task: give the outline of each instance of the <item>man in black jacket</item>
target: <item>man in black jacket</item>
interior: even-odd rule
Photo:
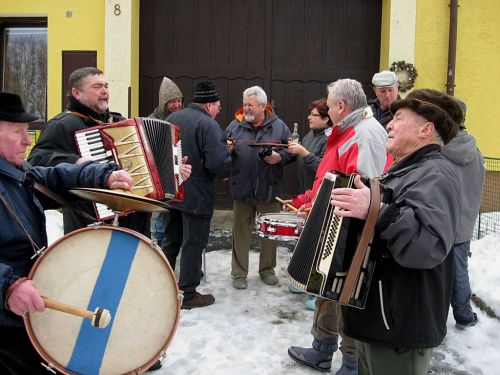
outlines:
[[[191,178],[185,182],[185,196],[183,201],[175,203],[171,209],[165,215],[165,231],[161,247],[171,266],[175,269],[176,260],[182,246],[182,252],[180,264],[179,288],[185,293],[181,308],[188,309],[207,306],[214,303],[215,299],[211,294],[201,294],[196,291],[201,279],[202,253],[207,244],[209,235],[210,225],[214,207],[214,180],[216,176],[223,177],[229,175],[231,164],[231,158],[226,144],[223,140],[224,136],[221,128],[215,119],[221,108],[219,97],[213,81],[201,81],[194,87],[193,102],[183,109],[174,113],[167,117],[168,121],[180,127],[181,132],[183,156],[187,156],[192,166]]]
[[[359,374],[381,375],[390,374],[427,375],[433,348],[441,343],[446,333],[446,324],[451,298],[454,267],[454,256],[451,250],[456,236],[461,214],[461,187],[455,168],[440,152],[441,147],[449,142],[457,133],[463,114],[457,103],[451,96],[429,89],[419,89],[391,105],[394,118],[387,126],[388,135],[387,148],[394,158],[394,163],[385,175],[379,177],[381,182],[392,189],[392,198],[382,209],[377,219],[375,235],[371,250],[377,260],[365,309],[343,307],[344,329],[345,333],[356,340]],[[357,177],[355,181],[356,189],[333,189],[332,200],[336,215],[366,219],[370,199],[370,192]]]
[[[91,67],[76,69],[69,77],[70,94],[68,98],[67,110],[61,113],[50,120],[30,154],[28,160],[32,165],[53,166],[63,162],[76,163],[83,161],[79,153],[74,137],[76,131],[81,130],[98,125],[120,121],[124,119],[120,114],[109,111],[108,104],[109,99],[108,82],[101,70]],[[140,213],[134,213],[120,219],[120,226],[127,227],[150,237],[150,213]],[[65,234],[84,227],[93,222],[82,217],[70,209],[64,208],[63,212],[64,230]],[[82,209],[90,214],[95,215],[93,204],[86,202],[79,205]]]

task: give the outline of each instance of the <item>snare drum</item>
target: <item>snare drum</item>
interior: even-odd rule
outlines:
[[[29,276],[44,296],[92,311],[99,307],[109,310],[112,318],[110,324],[104,329],[93,327],[88,319],[48,309],[41,313],[29,313],[25,321],[28,334],[37,351],[52,367],[65,374],[136,374],[145,372],[164,352],[174,335],[180,315],[180,295],[175,276],[168,262],[159,249],[147,238],[128,229],[108,226],[80,229],[63,237],[50,246],[36,262]]]
[[[280,212],[282,213],[275,213],[259,215],[256,220],[257,231],[259,236],[265,238],[273,240],[279,240],[286,241],[297,240],[299,237],[304,224],[304,219],[299,217],[294,213]]]

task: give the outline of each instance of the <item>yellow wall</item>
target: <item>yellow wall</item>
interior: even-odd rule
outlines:
[[[139,103],[138,99],[139,85],[139,40],[140,0],[132,0],[132,31],[131,35],[132,39],[131,54],[132,59],[131,64],[131,89],[132,93],[131,104],[131,111],[134,116],[137,116],[139,112]]]
[[[480,8],[475,0],[459,0],[457,31],[457,51],[455,75],[455,94],[468,104],[466,123],[468,131],[477,138],[478,145],[484,156],[500,158],[500,127],[496,123],[495,109],[498,105],[496,97],[496,88],[500,87],[500,45],[500,24],[497,16],[500,12],[500,2],[496,0],[482,0]],[[394,61],[404,60],[415,65],[418,72],[415,88],[432,88],[446,93],[448,61],[449,22],[450,18],[449,1],[416,0],[416,24],[408,19],[409,14],[408,7],[414,0],[382,0],[382,20],[380,69],[386,69]],[[407,49],[414,47],[413,59]],[[410,39],[413,32],[414,40]]]
[[[455,76],[455,96],[459,97],[467,103],[468,108],[466,122],[467,130],[477,138],[479,148],[484,156],[500,158],[500,127],[497,123],[497,117],[494,112],[498,106],[497,90],[500,85],[500,42],[498,38],[500,34],[500,24],[497,19],[500,11],[500,3],[496,0],[481,0],[481,6],[477,6],[477,0],[459,0],[457,31],[457,52]],[[418,70],[419,76],[416,82],[416,88],[430,87],[445,92],[447,77],[449,25],[449,10],[448,1],[439,2],[434,0],[418,0],[417,4],[416,51],[415,65]]]
[[[62,74],[62,50],[97,50],[97,66],[103,70],[104,58],[103,54],[104,48],[104,2],[100,0],[67,0],[63,1],[57,0],[32,1],[22,0],[14,1],[0,1],[0,17],[23,17],[27,16],[36,17],[47,17],[48,21],[48,110],[48,119],[61,112]],[[71,18],[66,15],[67,11],[72,12]]]
[[[381,31],[380,59],[380,69],[383,70],[387,69],[390,65],[389,56],[390,32],[390,18],[391,0],[382,0],[382,8]]]

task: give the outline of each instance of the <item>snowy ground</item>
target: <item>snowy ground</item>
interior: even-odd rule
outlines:
[[[207,280],[198,288],[201,293],[212,293],[216,299],[215,305],[199,309],[182,310],[180,322],[161,369],[153,373],[158,375],[177,374],[203,375],[304,374],[318,374],[318,372],[296,364],[287,356],[287,348],[291,345],[309,346],[312,340],[310,333],[313,312],[305,309],[303,303],[307,296],[289,293],[285,270],[291,252],[285,247],[279,247],[277,272],[280,282],[278,286],[267,286],[259,279],[257,271],[258,252],[252,251],[250,256],[251,264],[247,290],[234,290],[230,276],[231,253],[229,248],[206,253]],[[500,357],[500,322],[488,316],[474,307],[479,317],[478,325],[465,331],[456,330],[451,313],[448,322],[448,334],[442,345],[435,349],[431,366],[431,374],[490,375],[499,374],[498,361]],[[500,310],[500,239],[488,236],[480,240],[474,241],[472,247],[473,256],[470,261],[470,272],[473,291],[491,306],[498,314]],[[54,239],[60,236],[62,232],[59,213],[49,211],[49,238]],[[341,355],[335,354],[332,369],[340,367]]]

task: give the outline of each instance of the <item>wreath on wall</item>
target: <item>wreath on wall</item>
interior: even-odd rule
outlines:
[[[391,63],[390,70],[395,72],[398,77],[399,83],[399,89],[401,92],[405,92],[409,90],[414,87],[415,80],[418,76],[418,72],[412,63],[407,63],[404,60],[400,61]]]

